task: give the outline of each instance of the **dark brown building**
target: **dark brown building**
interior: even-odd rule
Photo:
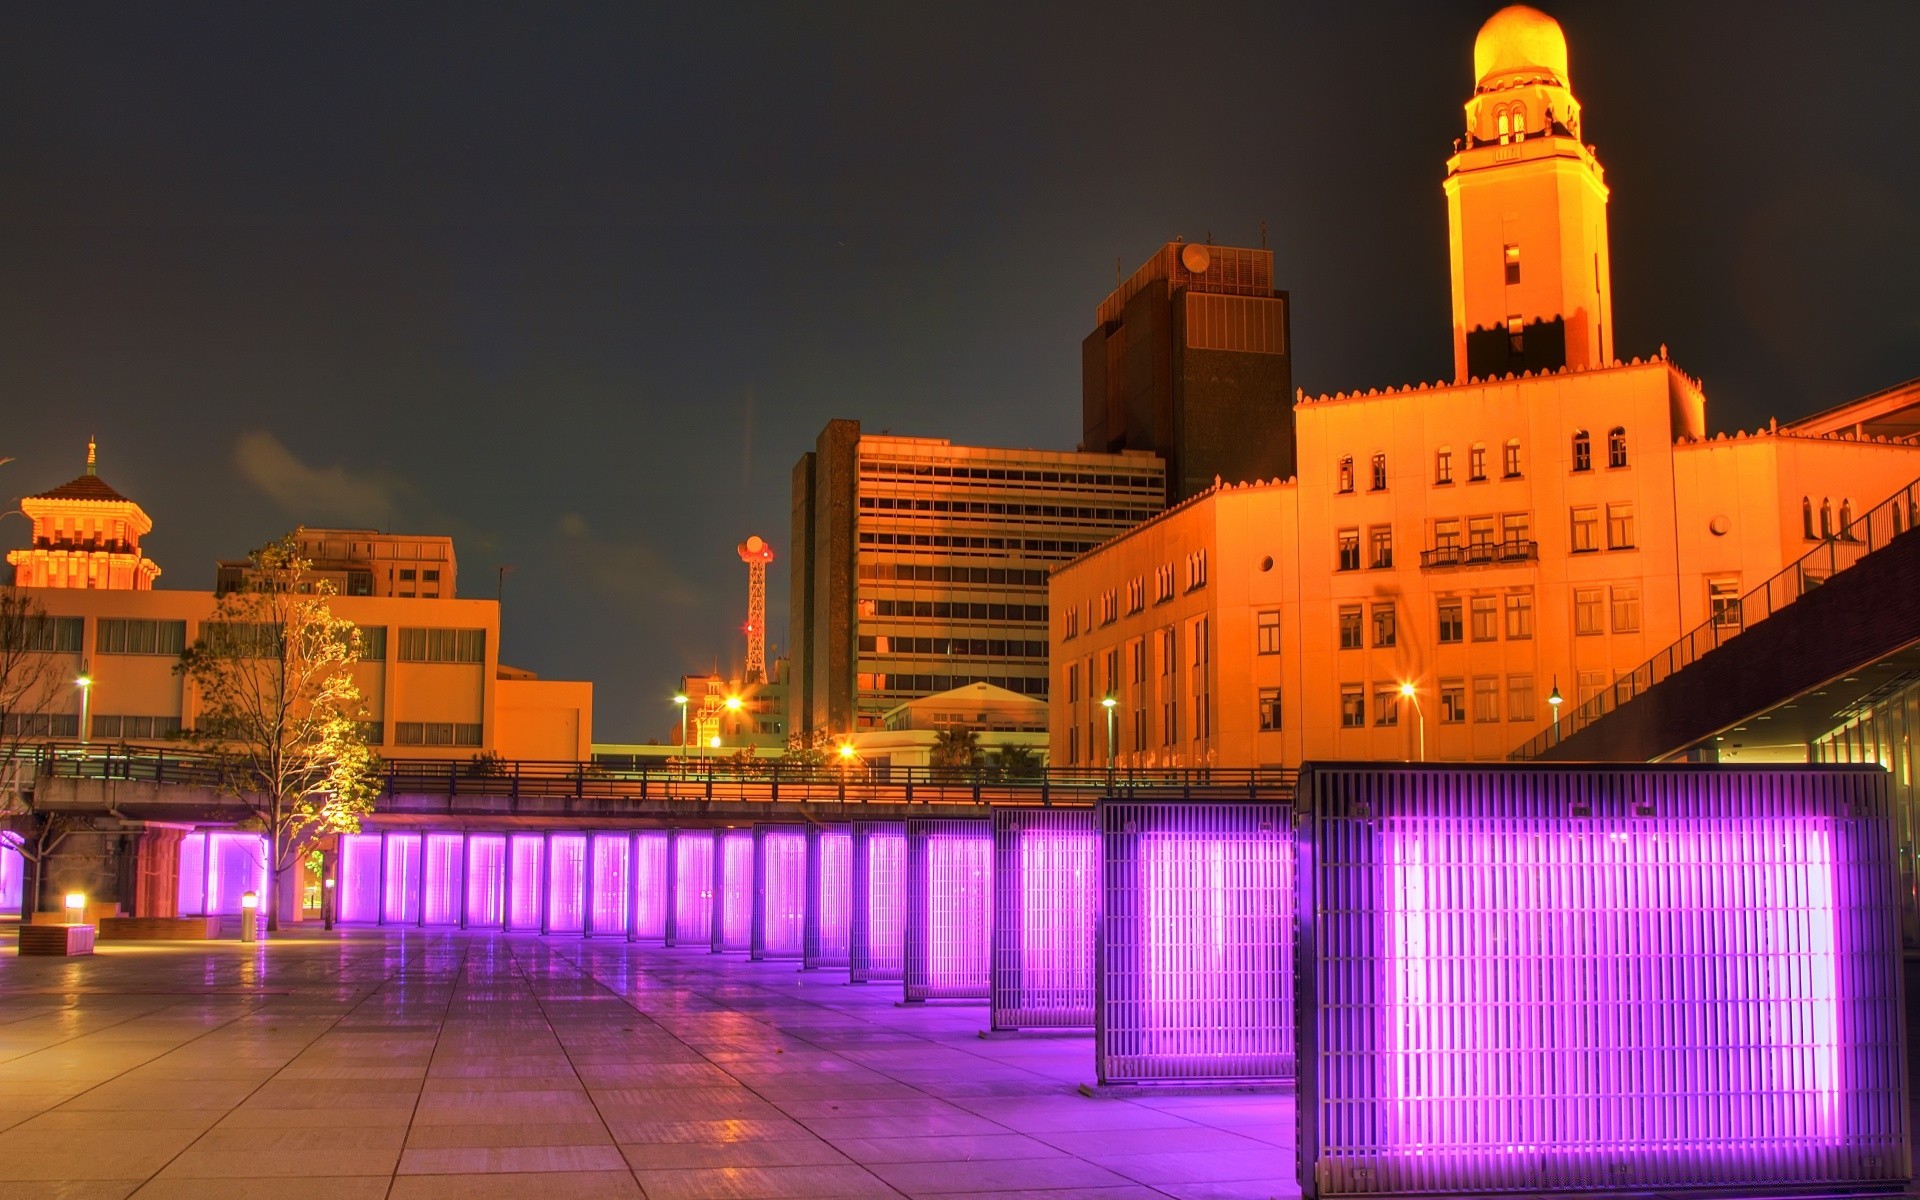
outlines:
[[[1295,476],[1288,295],[1273,290],[1271,251],[1177,242],[1164,246],[1098,307],[1098,327],[1083,341],[1083,451],[1149,450],[1166,461],[1167,503],[1173,504],[1207,490],[1218,476],[1229,483]]]

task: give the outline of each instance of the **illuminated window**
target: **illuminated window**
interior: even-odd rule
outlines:
[[[1359,649],[1364,647],[1362,606],[1357,605],[1342,605],[1338,610],[1338,643],[1340,649]]]
[[[1638,585],[1616,585],[1611,590],[1612,626],[1615,633],[1638,632],[1641,624],[1641,604],[1640,589]]]
[[[456,662],[481,663],[485,661],[485,630],[435,629],[416,629],[402,628],[399,632],[399,660],[405,662]]]
[[[1464,640],[1463,604],[1459,598],[1450,597],[1438,599],[1438,628],[1437,639],[1441,644],[1458,643]]]
[[[1509,340],[1510,351],[1517,354],[1524,352],[1524,321],[1522,316],[1515,314],[1509,316],[1506,323]]]
[[[1364,686],[1360,684],[1343,684],[1341,688],[1340,701],[1341,724],[1342,728],[1361,728],[1365,726],[1365,709],[1366,703]]]
[[[1535,692],[1533,678],[1530,674],[1508,675],[1508,719],[1513,722],[1529,722],[1535,719]]]
[[[1527,640],[1533,637],[1533,597],[1528,593],[1511,593],[1506,598],[1506,635],[1508,640]]]
[[[96,631],[96,652],[104,654],[151,655],[179,655],[185,647],[186,621],[170,621],[127,619],[100,619]]]
[[[1709,607],[1713,624],[1721,630],[1739,630],[1743,624],[1743,615],[1739,588],[1740,582],[1738,576],[1723,576],[1708,579],[1708,591]]]
[[[1520,247],[1516,244],[1509,243],[1504,246],[1504,261],[1505,281],[1506,285],[1515,285],[1521,283]]]
[[[1622,468],[1628,465],[1626,435],[1623,427],[1615,427],[1608,433],[1608,464],[1610,468]]]
[[[1395,607],[1392,602],[1374,605],[1372,611],[1373,643],[1376,648],[1386,648],[1396,645],[1397,627]]]
[[[1282,728],[1282,705],[1281,690],[1277,688],[1262,688],[1258,693],[1259,731],[1275,731]]]
[[[1485,464],[1486,454],[1484,444],[1476,443],[1470,448],[1469,457],[1469,481],[1484,481],[1486,477],[1486,468]]]
[[[1602,617],[1603,591],[1599,588],[1579,588],[1574,590],[1573,599],[1575,634],[1579,636],[1599,635],[1603,632]]]
[[[1450,447],[1442,447],[1436,452],[1435,475],[1435,484],[1449,484],[1453,482],[1452,471],[1452,452]]]
[[[1592,470],[1592,446],[1590,434],[1584,429],[1575,431],[1572,440],[1572,471],[1583,472]]]
[[[1392,568],[1393,562],[1393,541],[1391,526],[1376,526],[1369,529],[1370,562],[1372,567],[1378,569]]]
[[[1400,703],[1398,688],[1376,688],[1374,692],[1375,724],[1379,726],[1397,726]]]
[[[1371,465],[1371,490],[1384,490],[1387,486],[1387,462],[1385,453],[1377,453],[1372,456]]]
[[[1341,494],[1354,492],[1354,472],[1352,456],[1342,456],[1338,461],[1337,482],[1337,489]]]
[[[1503,547],[1506,554],[1523,556],[1529,554],[1530,539],[1530,515],[1525,513],[1502,514],[1501,521]]]
[[[1500,144],[1504,145],[1509,142],[1511,131],[1510,118],[1507,110],[1503,107],[1496,111],[1496,129]]]
[[[1499,707],[1499,678],[1490,676],[1473,677],[1472,690],[1473,720],[1477,723],[1495,723],[1500,720]]]
[[[1439,686],[1440,708],[1440,723],[1445,724],[1463,724],[1466,719],[1466,699],[1464,681],[1459,679],[1442,679]]]
[[[1526,135],[1526,111],[1523,105],[1515,104],[1511,110],[1510,117],[1513,140],[1517,142],[1524,139]]]
[[[1497,598],[1492,596],[1476,596],[1471,599],[1470,607],[1472,640],[1476,642],[1490,642],[1498,639],[1498,613]]]
[[[1635,524],[1632,504],[1627,502],[1607,504],[1608,549],[1629,549],[1635,546]]]
[[[1460,542],[1460,522],[1458,518],[1435,519],[1433,537],[1437,560],[1444,563],[1456,561]]]
[[[1598,549],[1598,529],[1599,515],[1597,506],[1574,506],[1571,510],[1571,531],[1570,550],[1575,553],[1590,552]]]

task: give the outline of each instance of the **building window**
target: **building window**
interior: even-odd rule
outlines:
[[[399,630],[399,662],[442,662],[483,663],[485,659],[485,629],[406,628]]]
[[[1170,699],[1162,704],[1162,745],[1171,746],[1179,741],[1179,725],[1177,701]]]
[[[1486,450],[1483,444],[1475,443],[1469,450],[1469,482],[1485,481],[1486,477]]]
[[[1531,593],[1511,593],[1506,598],[1506,636],[1508,640],[1527,640],[1533,637],[1533,599]]]
[[[1575,431],[1572,440],[1572,471],[1577,472],[1586,472],[1592,470],[1592,443],[1588,431],[1583,429]]]
[[[1743,615],[1739,587],[1739,578],[1735,576],[1723,576],[1708,579],[1708,596],[1711,619],[1716,628],[1723,630],[1739,630],[1743,624]]]
[[[1434,548],[1438,553],[1435,557],[1442,562],[1457,561],[1457,554],[1460,544],[1460,522],[1458,518],[1437,519],[1434,523],[1433,534]]]
[[[1364,647],[1363,624],[1363,613],[1360,605],[1341,605],[1338,610],[1339,649],[1359,649]]]
[[[1512,314],[1507,319],[1506,325],[1509,338],[1510,352],[1517,354],[1524,353],[1524,318],[1518,314]]]
[[[1080,665],[1076,662],[1067,664],[1066,671],[1066,698],[1069,704],[1077,702],[1080,698]]]
[[[1452,471],[1452,452],[1450,447],[1442,447],[1436,452],[1435,467],[1435,485],[1451,484],[1453,480]]]
[[[130,619],[100,619],[96,631],[96,652],[104,654],[151,655],[179,655],[185,648],[186,621]]]
[[[1145,578],[1136,578],[1127,584],[1128,602],[1127,611],[1129,615],[1139,612],[1145,607]]]
[[[1359,531],[1356,527],[1337,531],[1337,571],[1354,571],[1360,569],[1360,548]]]
[[[1505,445],[1503,453],[1503,474],[1505,478],[1517,478],[1521,476],[1521,445],[1518,439],[1510,439]]]
[[[1602,588],[1580,588],[1574,590],[1573,599],[1575,634],[1579,636],[1597,635],[1604,632],[1602,618]]]
[[[1134,709],[1133,722],[1133,740],[1131,748],[1136,752],[1144,751],[1147,747],[1148,741],[1148,712],[1146,708],[1142,707]]]
[[[362,625],[358,627],[360,661],[369,662],[385,662],[387,655],[387,637],[388,627],[383,625]]]
[[[18,637],[20,650],[41,653],[68,653],[81,651],[84,638],[84,618],[31,616],[22,620]],[[63,736],[78,736],[76,716],[74,732]]]
[[[1342,728],[1361,728],[1365,726],[1365,691],[1362,684],[1343,684],[1341,688],[1340,701],[1341,724]]]
[[[1079,610],[1077,605],[1065,610],[1063,640],[1071,639],[1077,636],[1079,632]]]
[[[1161,658],[1161,675],[1170,676],[1174,674],[1178,665],[1178,650],[1179,644],[1176,630],[1171,625],[1160,630]]]
[[[1591,552],[1598,550],[1598,508],[1594,506],[1574,506],[1571,510],[1571,531],[1570,550],[1575,553]]]
[[[1280,624],[1280,614],[1276,609],[1256,613],[1256,653],[1263,655],[1272,655],[1279,654],[1281,649]]]
[[[1832,509],[1830,500],[1824,497],[1820,510],[1820,528],[1819,532],[1822,539],[1831,539],[1834,534]]]
[[[1191,661],[1197,670],[1210,662],[1208,618],[1202,617],[1192,622],[1193,642]]]
[[[1261,688],[1258,693],[1259,731],[1275,731],[1282,729],[1282,705],[1281,690],[1277,688]]]
[[[394,742],[398,745],[479,747],[482,743],[482,725],[440,722],[396,722],[394,728]]]
[[[1610,468],[1625,468],[1628,464],[1627,445],[1624,427],[1614,427],[1608,433],[1608,464]]]
[[[1450,597],[1438,599],[1438,642],[1445,644],[1461,643],[1464,639],[1463,603],[1459,598]]]
[[[1398,722],[1400,699],[1397,688],[1375,688],[1373,696],[1376,726],[1395,726]]]
[[[1196,688],[1194,710],[1193,735],[1194,741],[1206,741],[1210,736],[1210,696],[1203,690],[1204,680]]]
[[[1173,597],[1175,589],[1174,565],[1170,562],[1156,568],[1156,603],[1168,601]]]
[[[1378,491],[1387,489],[1387,459],[1385,453],[1376,453],[1372,456],[1371,465],[1371,490]]]
[[[1187,590],[1191,591],[1205,586],[1207,579],[1207,567],[1206,550],[1200,549],[1191,553],[1187,560]]]
[[[1838,538],[1843,541],[1859,541],[1859,537],[1853,533],[1852,528],[1854,521],[1853,511],[1850,499],[1843,499],[1839,512],[1838,525]]]
[[[1067,758],[1070,763],[1076,763],[1080,762],[1079,747],[1079,730],[1077,725],[1070,725],[1067,731],[1068,737]]]
[[[1102,625],[1110,624],[1116,621],[1118,617],[1118,599],[1116,590],[1109,590],[1100,597],[1100,612]]]
[[[1468,538],[1473,558],[1477,560],[1490,556],[1495,539],[1494,517],[1488,515],[1469,517],[1468,522]]]
[[[1535,694],[1533,678],[1530,674],[1508,675],[1508,720],[1520,724],[1535,720]]]
[[[1466,697],[1464,681],[1457,679],[1442,679],[1439,686],[1440,708],[1440,723],[1445,724],[1463,724],[1466,719]]]
[[[1128,645],[1130,676],[1131,682],[1137,685],[1145,682],[1146,674],[1146,655],[1144,639],[1132,639]]]
[[[1530,516],[1526,513],[1503,514],[1501,519],[1503,544],[1510,553],[1525,555],[1530,541]]]
[[[1632,505],[1628,502],[1607,504],[1608,548],[1613,550],[1634,548],[1635,543],[1635,525]]]
[[[1615,585],[1611,591],[1612,627],[1615,633],[1639,632],[1641,623],[1641,605],[1639,585]]]
[[[1492,676],[1479,676],[1472,679],[1472,702],[1473,720],[1477,723],[1496,723],[1500,720],[1499,707],[1499,678]]]
[[[1584,705],[1599,695],[1607,685],[1607,675],[1603,672],[1579,672],[1577,679],[1577,696],[1579,704]]]
[[[109,740],[152,740],[177,738],[180,733],[180,721],[175,716],[92,715],[91,722],[93,738]]]
[[[1492,596],[1476,596],[1471,599],[1470,609],[1471,619],[1471,637],[1474,642],[1490,642],[1498,639],[1498,617],[1497,598]]]
[[[1506,285],[1515,285],[1521,282],[1521,273],[1520,248],[1516,243],[1507,243],[1504,247],[1504,261],[1505,281]]]
[[[1370,557],[1371,566],[1376,569],[1391,568],[1393,564],[1393,545],[1392,530],[1390,526],[1376,526],[1369,529]]]
[[[1353,460],[1351,456],[1342,456],[1338,462],[1337,489],[1339,493],[1352,493],[1354,489],[1354,473]]]
[[[1392,647],[1396,644],[1397,626],[1394,603],[1388,602],[1374,605],[1372,610],[1373,644],[1376,648]]]

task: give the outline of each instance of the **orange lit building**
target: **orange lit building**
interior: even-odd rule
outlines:
[[[8,552],[7,559],[20,586],[69,589],[150,590],[162,569],[141,553],[140,539],[152,531],[152,521],[139,505],[123,496],[96,475],[96,444],[89,440],[84,474],[46,492],[21,499],[21,512],[32,521],[32,541],[29,547]]]
[[[1552,19],[1518,5],[1494,15],[1475,41],[1476,86],[1444,187],[1449,213],[1456,371],[1454,382],[1296,400],[1297,477],[1217,486],[1055,572],[1051,594],[1053,761],[1095,766],[1108,755],[1105,697],[1115,698],[1114,755],[1120,766],[1290,766],[1308,758],[1499,759],[1553,720],[1552,696],[1578,704],[1707,618],[1736,619],[1731,602],[1920,473],[1920,447],[1910,432],[1822,418],[1709,438],[1702,388],[1666,358],[1614,359],[1604,183],[1569,84],[1566,43]]]

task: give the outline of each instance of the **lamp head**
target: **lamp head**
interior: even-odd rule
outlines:
[[[90,675],[83,673],[77,677],[75,681],[77,685],[83,688],[89,688],[93,682]]]
[[[1116,698],[1112,696],[1107,696],[1100,701],[1102,707],[1109,709],[1116,707],[1118,702]]]
[[[722,745],[722,740],[720,736],[716,735],[709,739],[709,746],[712,748],[720,748]]]
[[[737,695],[729,696],[725,699],[724,706],[730,711],[739,711],[743,706],[743,700]]]
[[[86,897],[84,893],[76,892],[66,893],[64,900],[64,908],[70,912],[76,912],[84,910],[86,903]]]
[[[1412,698],[1415,694],[1415,686],[1410,682],[1404,682],[1400,685],[1399,692],[1403,697]]]
[[[242,894],[240,898],[241,909],[250,911],[257,909],[259,905],[259,898],[256,892],[248,891]]]
[[[855,749],[851,743],[842,743],[838,748],[838,753],[839,757],[845,760],[850,760],[855,757],[856,753]]]
[[[684,706],[688,703],[689,699],[687,695],[683,693],[677,693],[672,698],[672,702],[680,706]]]

